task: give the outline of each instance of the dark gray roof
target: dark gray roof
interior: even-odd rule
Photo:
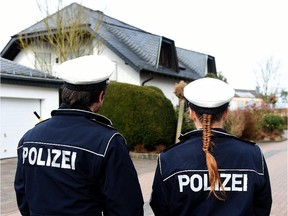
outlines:
[[[53,76],[48,74],[28,67],[21,65],[9,60],[5,59],[1,57],[0,60],[0,65],[1,83],[13,84],[26,85],[42,86],[47,87],[56,87],[56,88],[60,87],[63,83],[63,81]]]
[[[189,80],[194,80],[205,76],[206,71],[207,57],[208,55],[181,48],[174,47],[177,52],[179,71],[177,71],[158,65],[158,61],[160,53],[163,37],[158,35],[152,34],[143,30],[106,15],[102,12],[93,10],[82,6],[76,3],[73,3],[60,11],[58,11],[66,15],[61,17],[68,20],[73,18],[72,14],[80,7],[85,15],[82,23],[83,27],[87,28],[91,33],[96,25],[100,25],[95,37],[100,38],[106,46],[110,48],[114,52],[126,63],[139,72],[146,72]],[[12,44],[17,45],[17,39],[20,34],[26,37],[32,37],[36,34],[47,34],[46,25],[43,20],[37,23],[13,36],[8,45],[1,51],[1,56],[8,58],[8,54],[16,56],[18,52],[11,48]],[[52,14],[47,20],[51,29],[55,28],[56,30],[54,19],[56,19],[56,14]],[[212,57],[213,64],[215,65],[215,59]],[[216,65],[213,72],[216,73]],[[68,23],[67,28],[69,24],[69,21],[62,23]]]
[[[258,98],[260,97],[259,93],[256,92],[258,91],[253,90],[237,89],[235,89],[235,97],[244,98]]]

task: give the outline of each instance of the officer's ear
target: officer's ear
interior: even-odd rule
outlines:
[[[89,108],[92,112],[98,112],[103,103],[104,97],[105,92],[103,91],[101,91],[98,98],[98,101],[96,101],[93,103],[92,104]]]
[[[223,120],[227,120],[226,119],[228,115],[228,111],[229,113],[228,107],[224,112],[222,118]]]
[[[190,107],[189,110],[189,115],[192,121],[193,120],[195,122],[197,118],[195,111],[193,111]]]
[[[104,99],[105,92],[103,91],[101,91],[99,95],[98,101],[100,101],[98,102],[102,104]]]

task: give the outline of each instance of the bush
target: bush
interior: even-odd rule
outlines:
[[[234,111],[231,111],[228,113],[226,121],[224,123],[224,129],[228,131],[235,136],[240,137],[238,138],[242,137],[243,132],[245,127],[245,117],[242,111],[243,110],[238,110]]]
[[[255,104],[254,104],[250,106],[246,107],[246,110],[250,110],[253,115],[254,120],[255,118],[255,124],[256,132],[258,132],[262,130],[261,124],[261,120],[264,115],[273,113],[273,109],[267,104],[265,103],[263,103],[259,106],[258,106]]]
[[[111,82],[107,90],[102,108],[99,113],[108,117],[112,121],[114,126],[125,138],[127,142],[129,150],[134,150],[136,145],[144,145],[145,149],[152,151],[156,149],[158,145],[163,145],[168,146],[174,143],[176,132],[176,117],[173,105],[170,100],[165,97],[163,93],[159,88],[146,86],[139,86],[123,83],[115,82]]]
[[[224,124],[224,128],[232,134],[240,138],[248,140],[252,140],[255,138],[256,132],[256,120],[254,116],[252,111],[248,109],[246,109],[242,110],[230,111]]]
[[[275,110],[271,109],[268,105],[263,104],[262,106],[250,106],[240,110],[230,111],[223,127],[232,134],[240,138],[248,140],[253,140],[257,142],[265,140],[281,140],[285,126],[285,121],[282,120],[285,118],[287,119],[287,116],[283,118],[281,115],[275,114]]]
[[[283,132],[284,130],[284,122],[282,117],[278,115],[274,114],[268,114],[264,115],[261,121],[261,125],[262,129],[263,129],[269,133],[270,133],[276,130],[280,132]]]

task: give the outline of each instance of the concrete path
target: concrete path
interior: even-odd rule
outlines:
[[[287,181],[288,177],[287,166],[287,147],[288,143],[287,140],[281,142],[263,143],[259,144],[265,156],[269,170],[273,196],[273,202],[271,216],[287,216],[288,203],[287,202]],[[1,160],[1,207],[0,216],[21,216],[17,209],[13,185],[16,163],[16,158],[8,159]],[[154,171],[157,163],[155,159],[140,159],[133,156],[133,160],[139,177],[145,203],[144,208],[145,216],[152,216],[154,215],[149,205],[149,201],[151,192],[151,187],[154,175]]]

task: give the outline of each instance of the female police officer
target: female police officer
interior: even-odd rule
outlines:
[[[100,115],[95,114],[100,108],[103,102],[105,91],[110,77],[115,67],[111,61],[101,56],[86,56],[64,62],[58,69],[58,75],[65,81],[62,91],[62,104],[58,110],[52,111],[52,117],[40,123],[26,133],[20,141],[18,148],[18,162],[15,180],[15,188],[19,210],[22,215],[51,215],[63,215],[92,216],[109,215],[138,216],[143,215],[143,199],[135,168],[129,156],[125,140],[112,126],[110,120]]]
[[[270,184],[268,172],[265,160],[258,146],[253,143],[236,138],[222,129],[224,119],[227,115],[228,105],[234,94],[234,89],[227,84],[217,79],[209,78],[203,78],[192,82],[184,88],[184,96],[188,100],[190,116],[194,122],[197,129],[187,133],[180,137],[180,142],[165,151],[159,155],[158,163],[155,174],[151,199],[150,204],[156,216],[173,215],[190,216],[195,215],[204,216],[225,215],[242,216],[247,215],[251,216],[258,215],[264,216],[269,215],[272,201]]]

